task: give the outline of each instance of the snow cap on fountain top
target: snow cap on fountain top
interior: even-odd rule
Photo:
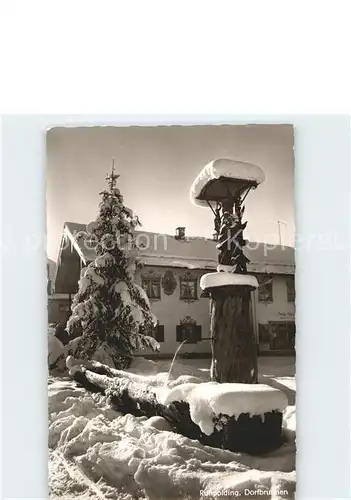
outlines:
[[[258,166],[245,161],[240,161],[229,159],[216,159],[207,164],[201,171],[194,181],[190,189],[190,200],[195,205],[208,207],[208,202],[215,201],[219,201],[227,196],[228,186],[232,195],[243,192],[247,188],[251,187],[255,188],[265,180],[265,176],[263,170]],[[218,180],[223,180],[227,179],[226,188],[223,183],[219,183]]]

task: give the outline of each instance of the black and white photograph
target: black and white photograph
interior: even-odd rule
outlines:
[[[46,132],[46,149],[48,365],[48,402],[49,492],[51,500],[154,500],[243,498],[294,499],[296,487],[296,421],[295,344],[298,338],[295,316],[294,126],[290,124],[250,124],[234,125],[55,127]]]

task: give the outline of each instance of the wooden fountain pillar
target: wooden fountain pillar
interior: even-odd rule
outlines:
[[[253,384],[258,382],[257,346],[251,314],[251,292],[258,287],[257,279],[248,273],[247,268],[249,261],[243,250],[246,244],[243,234],[248,222],[241,222],[244,211],[243,203],[250,190],[256,188],[264,179],[264,174],[260,167],[244,162],[226,159],[214,160],[204,167],[192,184],[190,191],[190,199],[195,205],[209,206],[214,214],[218,257],[218,272],[205,274],[201,279],[200,287],[210,293],[211,301],[210,307],[211,313],[210,329],[212,350],[211,379],[220,383],[230,382]]]
[[[229,285],[210,289],[211,303],[211,320],[210,327],[212,351],[211,380],[222,382],[257,383],[258,374],[257,357],[257,346],[251,316],[251,296],[252,288],[246,285]]]
[[[212,352],[211,379],[218,382],[256,383],[258,378],[257,347],[251,315],[251,293],[254,288],[248,284],[243,279],[243,284],[226,284],[222,286],[216,286],[208,289],[211,299],[210,309],[211,313],[210,329]],[[242,250],[244,243],[242,231],[241,208],[240,199],[234,200],[231,196],[222,201],[222,221],[225,213],[229,220],[228,226],[219,238],[226,242],[219,249],[218,259],[219,265],[230,266],[235,269],[234,259],[238,262],[243,261],[242,276],[247,275],[246,260]],[[234,203],[236,207],[234,216]]]

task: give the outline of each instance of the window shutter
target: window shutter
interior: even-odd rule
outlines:
[[[195,339],[198,343],[199,340],[200,342],[202,338],[201,333],[201,325],[194,325],[195,333]]]
[[[182,342],[183,339],[181,338],[183,337],[182,334],[182,325],[177,325],[176,328],[176,341],[178,342]]]
[[[160,342],[164,342],[164,325],[158,325],[156,331],[156,341]]]
[[[295,283],[293,275],[291,278],[291,276],[287,278],[286,287],[287,285],[287,301],[290,302],[294,302],[295,300]]]

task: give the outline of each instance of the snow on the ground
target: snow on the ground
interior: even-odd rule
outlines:
[[[285,387],[291,391],[295,391],[296,393],[296,381],[294,377],[273,377],[274,381],[278,384],[280,384]]]
[[[296,406],[292,405],[287,407],[283,415],[283,431],[285,436],[290,440],[295,440],[296,430]]]
[[[121,500],[148,499],[197,499],[202,497],[201,491],[205,490],[206,498],[219,498],[218,494],[222,492],[226,498],[234,498],[240,495],[248,499],[261,495],[276,500],[293,497],[295,485],[295,407],[288,407],[285,412],[284,425],[290,440],[279,449],[264,456],[252,456],[209,447],[170,431],[167,422],[159,417],[150,418],[119,414],[106,405],[106,401],[101,395],[89,393],[70,380],[50,377],[49,382],[49,436],[50,458],[50,495],[52,500],[71,500],[116,499]],[[185,378],[194,376],[204,381],[208,380],[209,374],[206,363],[188,361],[175,363],[171,377],[172,385],[176,385],[175,378],[181,375]],[[160,382],[166,380],[169,361],[155,362],[137,358],[130,369],[130,373],[138,373],[146,376],[157,374]]]

